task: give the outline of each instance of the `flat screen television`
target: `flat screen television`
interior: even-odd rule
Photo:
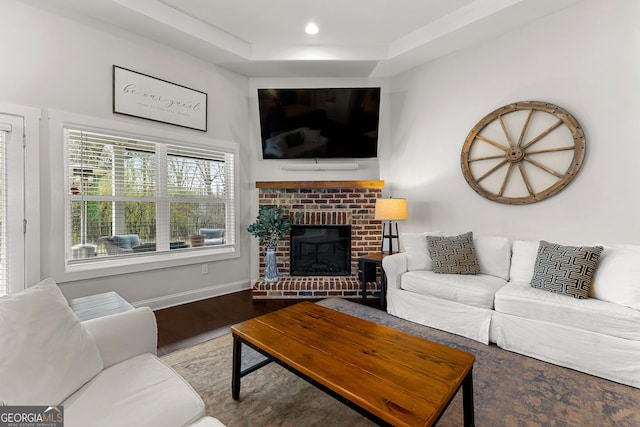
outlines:
[[[258,89],[262,152],[264,159],[338,158],[373,158],[377,156],[380,97],[380,87],[358,88],[273,89]]]

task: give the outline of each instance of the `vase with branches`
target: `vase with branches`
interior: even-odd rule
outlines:
[[[248,226],[247,231],[255,237],[258,238],[260,243],[265,245],[266,249],[265,262],[265,282],[275,282],[278,276],[276,259],[275,254],[275,249],[287,233],[291,230],[292,222],[290,217],[283,206],[264,205],[259,207],[259,212],[255,222]]]

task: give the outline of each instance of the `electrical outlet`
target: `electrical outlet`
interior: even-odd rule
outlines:
[[[202,264],[201,268],[201,272],[204,276],[204,274],[208,274],[209,270],[208,268],[208,264]]]

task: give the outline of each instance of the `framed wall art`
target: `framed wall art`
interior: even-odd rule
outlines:
[[[151,120],[206,132],[207,128],[207,94],[187,87],[156,78],[114,65],[113,70],[113,112],[119,114]]]

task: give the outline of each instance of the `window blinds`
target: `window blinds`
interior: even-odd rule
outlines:
[[[69,187],[74,195],[111,197],[117,195],[121,197],[155,197],[156,172],[155,147],[153,143],[142,141],[137,141],[116,137],[74,130],[67,130],[67,143],[69,174]]]

